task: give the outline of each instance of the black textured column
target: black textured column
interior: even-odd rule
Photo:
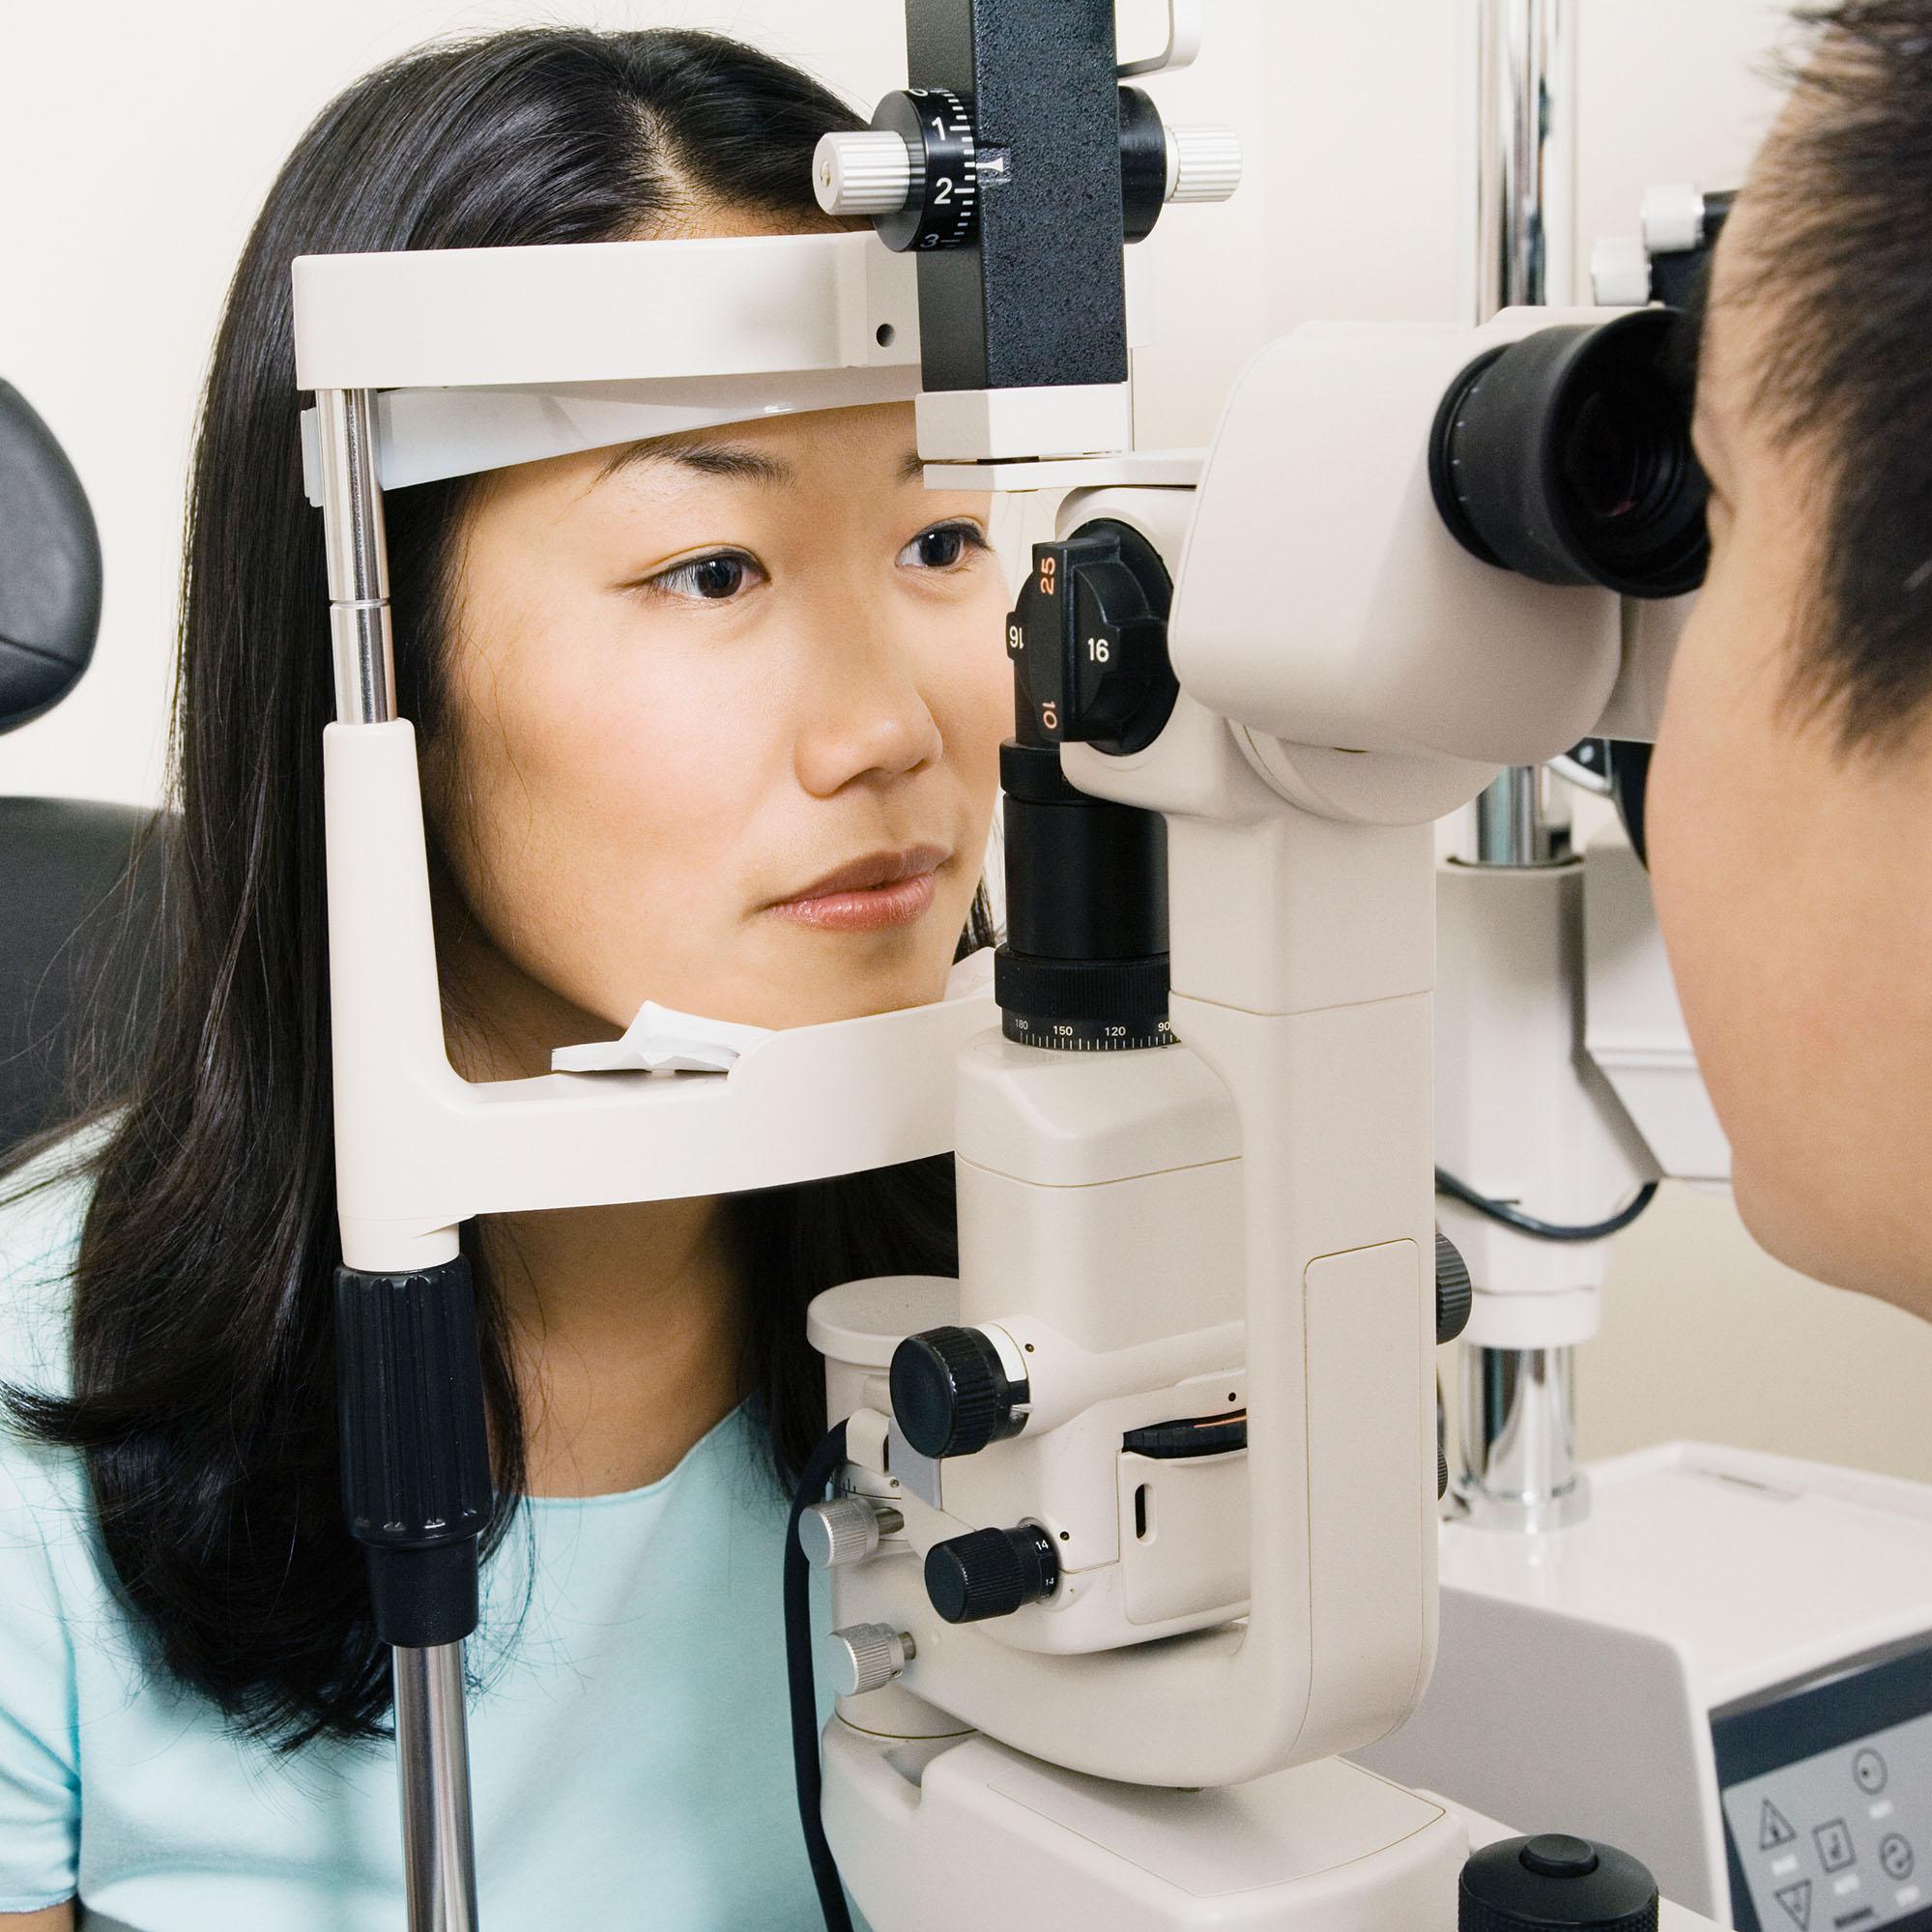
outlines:
[[[920,252],[918,272],[924,387],[930,390],[1114,384],[1127,380],[1123,257],[1122,167],[1115,61],[1114,0],[1044,0],[1029,6],[1007,0],[908,0],[908,64],[910,85],[947,88],[966,101],[975,123],[980,214],[974,245]]]

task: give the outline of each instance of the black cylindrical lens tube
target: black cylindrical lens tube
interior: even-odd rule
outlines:
[[[1709,553],[1705,509],[1708,488],[1690,439],[1691,396],[1671,369],[1672,332],[1687,325],[1675,312],[1653,306],[1603,323],[1548,327],[1478,358],[1462,370],[1445,393],[1432,428],[1427,457],[1437,511],[1464,548],[1485,562],[1553,585],[1598,585],[1622,594],[1654,598],[1683,594],[1701,584]]]
[[[1057,747],[1008,740],[1001,750],[1007,893],[1007,940],[995,957],[995,994],[1008,1038],[1065,1051],[1109,1051],[1169,1043],[1166,822],[1160,814],[1091,797],[1071,786],[1061,774]]]

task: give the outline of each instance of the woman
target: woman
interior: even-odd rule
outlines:
[[[0,1233],[13,1422],[0,1465],[0,1924],[301,1931],[399,1923],[401,1878],[386,1662],[338,1498],[330,1284],[334,1260],[318,752],[332,706],[320,528],[302,497],[287,266],[300,253],[783,233],[821,227],[808,166],[818,135],[857,122],[815,82],[743,46],[698,33],[540,30],[423,50],[367,76],[326,108],[277,178],[238,269],[211,366],[190,503],[161,1019],[128,1078],[100,1085],[75,1131],[14,1176]],[[935,999],[958,950],[989,938],[979,873],[1012,699],[985,498],[922,490],[906,404],[738,425],[397,492],[389,505],[400,710],[419,729],[450,1055],[471,1079],[543,1072],[554,1046],[619,1033],[643,1000],[779,1027]],[[801,1324],[810,1294],[839,1279],[955,1266],[948,1161],[767,1194],[487,1220],[474,1233],[496,1482],[472,1716],[479,1886],[486,1924],[759,1929],[818,1924],[790,1783],[778,1590],[786,1482],[822,1427],[822,1382]]]

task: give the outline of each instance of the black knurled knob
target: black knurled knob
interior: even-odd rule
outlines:
[[[1566,1833],[1502,1840],[1471,1856],[1462,1870],[1458,1901],[1458,1932],[1657,1932],[1659,1898],[1655,1880],[1641,1861],[1615,1848]]]
[[[1448,1237],[1438,1231],[1436,1238],[1435,1283],[1436,1304],[1436,1340],[1439,1346],[1462,1335],[1470,1317],[1473,1296],[1471,1280],[1467,1266],[1457,1250]]]
[[[907,1440],[922,1454],[935,1458],[974,1454],[1001,1434],[1010,1433],[1014,1405],[1024,1393],[1008,1383],[997,1350],[983,1331],[960,1326],[945,1326],[906,1338],[895,1350],[888,1375],[894,1417]]]
[[[958,1624],[1009,1615],[1051,1595],[1058,1580],[1057,1559],[1052,1539],[1036,1525],[1025,1524],[1014,1529],[988,1528],[934,1545],[925,1558],[924,1574],[928,1596],[936,1611],[948,1623]]]

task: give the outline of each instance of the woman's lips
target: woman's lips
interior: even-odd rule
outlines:
[[[932,870],[885,885],[865,889],[843,889],[783,902],[768,908],[778,915],[822,929],[852,932],[876,930],[912,923],[930,908],[936,894],[936,880]]]
[[[795,896],[767,908],[798,922],[835,931],[869,931],[908,924],[923,915],[935,898],[935,872],[952,856],[948,850],[931,845],[916,845],[902,850],[875,851],[829,871]]]

